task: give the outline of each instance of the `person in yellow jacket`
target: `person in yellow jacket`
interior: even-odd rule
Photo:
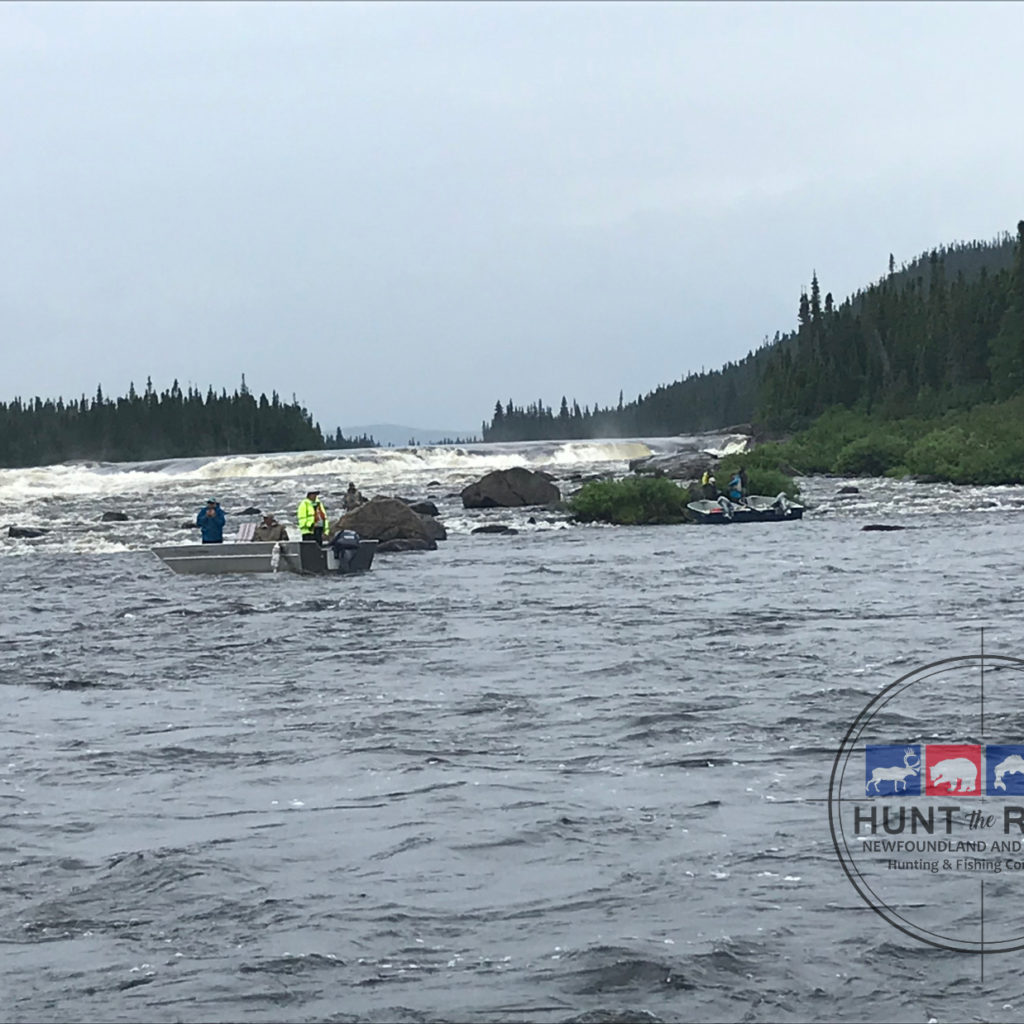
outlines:
[[[318,544],[322,544],[323,536],[328,527],[328,522],[325,507],[318,497],[318,491],[314,489],[307,492],[306,498],[298,505],[297,512],[298,524],[302,541],[314,541]]]

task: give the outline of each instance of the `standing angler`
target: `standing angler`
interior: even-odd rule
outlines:
[[[325,507],[318,497],[318,491],[314,489],[308,491],[305,499],[298,505],[297,514],[298,524],[302,541],[314,541],[318,544],[322,544],[322,539],[328,525]]]
[[[225,513],[216,499],[209,499],[204,509],[200,510],[197,515],[196,525],[201,529],[202,537],[202,543],[223,543],[223,531],[225,523]]]

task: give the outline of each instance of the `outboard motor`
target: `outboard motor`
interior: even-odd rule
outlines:
[[[350,565],[354,552],[360,548],[360,535],[353,530],[341,530],[331,539],[331,546],[339,564]]]

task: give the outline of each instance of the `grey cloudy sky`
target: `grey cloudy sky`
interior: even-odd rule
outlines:
[[[1024,91],[1024,4],[384,4],[7,4],[0,5],[0,338],[4,354],[0,398],[126,392],[130,381],[235,388],[243,371],[252,390],[298,395],[324,427],[380,422],[476,430],[498,399],[611,403],[744,354],[768,335],[793,327],[799,292],[814,270],[837,301],[883,274],[891,251],[899,262],[953,239],[991,238],[1024,218],[1024,139],[1018,107]]]

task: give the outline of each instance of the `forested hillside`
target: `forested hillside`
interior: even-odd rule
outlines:
[[[1024,393],[1024,221],[1020,222],[1016,240],[1008,234],[989,242],[963,242],[929,251],[899,268],[890,254],[887,272],[879,281],[837,304],[830,292],[823,295],[816,273],[798,301],[796,329],[768,340],[742,360],[662,386],[630,402],[607,408],[584,407],[563,398],[558,414],[540,400],[523,407],[497,402],[491,422],[482,425],[484,440],[673,435],[753,421],[768,431],[788,431],[806,426],[825,410],[835,406],[854,408],[880,417],[927,416]]]
[[[372,438],[345,439],[339,430],[326,438],[308,412],[294,399],[284,404],[275,391],[269,399],[262,393],[257,400],[248,390],[243,375],[241,387],[230,395],[209,389],[205,395],[191,387],[183,392],[176,380],[170,389],[157,394],[149,380],[142,395],[131,387],[127,396],[111,399],[104,396],[100,387],[93,398],[83,397],[69,401],[37,398],[0,403],[0,465],[7,467],[43,465],[70,460],[131,461],[190,456],[344,448],[375,445]]]

